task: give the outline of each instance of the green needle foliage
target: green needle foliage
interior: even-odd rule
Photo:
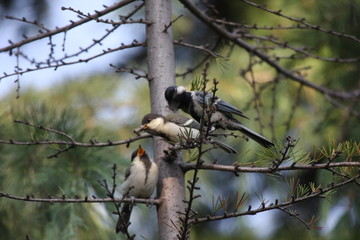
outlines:
[[[119,146],[100,148],[84,148],[76,147],[56,155],[60,151],[69,147],[65,145],[52,145],[18,146],[1,144],[0,149],[0,186],[1,192],[19,196],[25,196],[41,198],[83,198],[87,196],[107,197],[105,192],[97,181],[104,179],[111,180],[111,168],[114,163],[120,166],[118,175],[122,176],[126,166],[130,164],[129,154],[123,155],[119,154]],[[21,98],[15,101],[11,98],[1,100],[1,109],[0,134],[3,139],[9,139],[21,141],[34,141],[69,140],[64,136],[20,123],[13,123],[15,119],[46,127],[69,134],[76,141],[88,143],[92,139],[99,141],[118,140],[119,136],[116,132],[94,123],[102,121],[97,119],[97,113],[100,109],[97,102],[89,99],[101,98],[104,102],[111,95],[111,91],[94,91],[99,78],[95,81],[91,79],[80,81],[71,81],[62,86],[55,86],[59,90],[52,99],[46,98],[47,92],[23,92]],[[3,239],[16,239],[23,238],[27,235],[32,239],[112,239],[115,235],[112,211],[114,210],[113,204],[53,204],[24,202],[0,199],[0,231]],[[115,89],[115,83],[110,81],[102,87],[106,87]],[[71,95],[77,92],[79,101],[75,102],[67,94]],[[122,178],[118,177],[117,184],[122,183]],[[82,94],[86,95],[89,101],[81,97]]]

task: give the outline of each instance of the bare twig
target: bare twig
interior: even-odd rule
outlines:
[[[304,20],[306,20],[305,18],[299,19],[292,17],[289,16],[282,13],[282,10],[277,10],[277,11],[266,8],[266,7],[267,6],[254,3],[247,0],[240,0],[243,2],[249,5],[260,9],[270,13],[287,19],[300,24],[307,27],[307,28],[327,33],[336,36],[346,38],[353,40],[360,43],[360,39],[352,35],[347,35],[349,34],[334,32],[336,31],[326,29],[318,25],[314,25],[309,23]]]
[[[205,132],[200,130],[200,142],[197,148],[198,153],[192,178],[191,180],[188,180],[188,184],[187,188],[189,193],[189,199],[184,201],[187,205],[184,212],[181,213],[180,219],[182,224],[179,232],[178,239],[185,240],[189,238],[190,231],[191,225],[191,219],[196,218],[197,212],[193,210],[193,204],[195,200],[201,196],[195,194],[195,191],[201,189],[196,185],[199,180],[198,173],[199,166],[203,165],[201,160],[202,154],[203,140],[207,135],[209,131],[210,126],[208,126],[208,130]],[[203,75],[202,89],[204,93],[205,91],[208,80],[207,77],[207,71],[209,66],[208,62],[204,68],[202,75]],[[206,108],[204,105],[202,109],[202,114],[200,124],[200,129],[203,129],[204,127],[205,114],[212,114],[206,112]],[[214,89],[214,97],[216,90],[216,84]],[[203,98],[205,99],[205,94],[203,94]],[[210,116],[209,117],[210,120]]]
[[[15,76],[39,70],[47,69],[52,68],[56,69],[60,67],[76,64],[81,63],[86,63],[94,59],[105,55],[111,53],[116,52],[120,50],[132,48],[137,47],[145,46],[145,42],[140,42],[140,43],[135,40],[131,43],[126,45],[125,44],[121,44],[121,46],[114,48],[108,48],[103,50],[102,52],[92,56],[85,58],[72,61],[66,62],[62,60],[58,60],[58,61],[47,64],[43,66],[37,66],[34,68],[28,68],[25,70],[19,71],[15,71],[15,72],[10,74],[6,73],[3,74],[3,76],[0,76],[0,80],[7,77]]]
[[[13,139],[8,140],[4,140],[0,139],[0,144],[22,145],[28,145],[26,146],[37,145],[54,145],[52,144],[61,145],[71,145],[75,147],[103,147],[120,145],[129,144],[140,139],[149,138],[153,136],[149,134],[142,134],[142,135],[130,138],[125,140],[117,141],[100,142],[96,142],[98,141],[92,139],[89,143],[75,141],[55,140],[43,140],[25,141],[11,140]]]
[[[329,192],[333,190],[344,186],[357,181],[358,180],[360,176],[359,175],[357,176],[337,184],[334,184],[326,188],[316,192],[313,192],[305,196],[298,198],[292,198],[291,200],[281,203],[276,202],[278,203],[267,205],[269,206],[263,205],[257,209],[251,210],[251,208],[250,208],[246,211],[240,212],[226,213],[222,215],[218,216],[209,216],[201,218],[196,218],[191,220],[191,224],[196,224],[214,221],[242,216],[249,215],[254,215],[258,213],[276,209],[285,208],[293,205],[294,204],[307,200],[315,198],[320,197],[325,193]]]
[[[180,15],[177,17],[168,24],[164,26],[164,28],[163,32],[167,32],[168,28],[170,28],[172,25],[173,24],[183,16],[184,15]]]
[[[81,203],[79,204],[86,203],[98,203],[119,202],[125,202],[129,203],[133,202],[136,203],[149,204],[153,204],[157,205],[161,203],[159,199],[148,199],[134,198],[136,199],[130,198],[96,198],[98,197],[92,198],[88,198],[87,196],[82,198],[36,198],[29,195],[28,195],[24,197],[16,196],[11,194],[0,192],[0,198],[6,198],[21,201],[44,203]]]
[[[18,120],[14,120],[15,123],[19,123],[22,124],[36,128],[46,131],[50,132],[63,136],[68,139],[72,142],[76,142],[75,141],[72,136],[69,135],[65,133],[51,128],[45,127],[41,125],[37,125],[29,122],[28,121]]]
[[[174,40],[174,43],[177,45],[183,46],[199,50],[203,51],[207,53],[213,57],[217,57],[226,58],[218,53],[217,53],[210,49],[209,50],[207,45],[203,46],[193,45],[194,44],[185,43],[181,40]]]
[[[85,23],[93,20],[120,8],[132,2],[134,2],[134,0],[123,0],[109,7],[108,7],[101,11],[97,11],[93,14],[88,17],[90,18],[84,18],[80,20],[75,22],[71,20],[71,24],[67,25],[63,27],[59,27],[53,30],[31,37],[29,37],[17,43],[14,43],[10,42],[10,45],[6,47],[2,48],[0,48],[0,52],[6,52],[26,44],[34,41],[52,36],[57,34],[60,33],[68,31],[76,27]],[[63,8],[64,11],[67,8]]]
[[[204,163],[197,167],[195,164],[188,164],[184,163],[182,166],[185,172],[186,171],[197,169],[202,170],[212,170],[230,172],[236,172],[241,173],[239,172],[258,173],[271,173],[283,171],[298,170],[314,170],[334,168],[343,167],[360,167],[360,162],[338,162],[334,163],[327,164],[329,163],[313,164],[294,164],[287,166],[279,166],[275,169],[272,167],[242,167],[238,165],[231,166],[227,165],[211,164]]]
[[[184,5],[187,8],[202,21],[218,34],[223,37],[235,43],[235,44],[256,56],[271,66],[280,73],[287,77],[308,87],[313,89],[318,92],[322,93],[322,94],[344,99],[354,99],[360,97],[360,88],[349,92],[330,89],[322,86],[320,86],[299,75],[295,74],[291,71],[280,65],[277,61],[273,61],[270,56],[267,55],[248,43],[244,40],[240,38],[238,34],[229,31],[221,25],[214,23],[211,18],[198,8],[196,7],[194,3],[188,0],[180,0]]]

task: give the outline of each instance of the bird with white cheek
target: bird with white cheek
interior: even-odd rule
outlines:
[[[158,179],[158,168],[155,162],[153,162],[143,148],[139,145],[138,149],[133,152],[131,159],[131,164],[126,170],[125,175],[125,179],[120,188],[120,193],[122,197],[141,198],[150,198],[155,189]],[[116,233],[120,232],[125,233],[128,226],[131,214],[133,203],[123,203],[120,216],[116,227]]]
[[[213,111],[209,119],[208,115],[204,113],[204,121],[206,125],[210,124],[216,128],[239,131],[263,146],[268,148],[275,145],[268,139],[245,126],[232,115],[236,115],[248,119],[240,110],[228,103],[208,92],[198,91],[188,91],[182,86],[169,86],[165,92],[165,97],[171,109],[176,110],[180,109],[192,116],[195,120],[200,121],[204,112],[204,108]]]
[[[201,126],[198,122],[193,119],[177,114],[170,114],[165,116],[158,114],[152,113],[148,113],[143,118],[141,127],[135,130],[134,132],[145,131],[153,135],[162,137],[168,141],[173,143],[177,143],[183,140],[192,140],[190,139],[198,140],[200,136],[200,130]],[[203,142],[205,143],[210,143],[219,148],[231,154],[235,154],[238,152],[226,144],[210,137]]]

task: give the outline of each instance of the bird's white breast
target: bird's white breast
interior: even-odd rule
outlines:
[[[177,142],[179,139],[179,137],[183,137],[196,138],[199,136],[199,131],[196,129],[195,129],[188,127],[183,127],[171,122],[167,122],[163,127],[163,133],[171,138],[171,140]]]
[[[130,196],[141,198],[149,198],[153,192],[156,186],[158,178],[158,168],[156,164],[152,163],[146,180],[146,169],[144,163],[137,159],[133,159],[135,160],[132,162],[130,170],[131,172],[129,176],[121,186],[120,191],[121,195],[129,193],[129,197]]]
[[[196,138],[200,135],[198,130],[193,128],[180,126],[172,122],[165,122],[163,118],[156,118],[151,121],[151,122],[147,124],[148,128],[164,135],[171,139],[171,141],[177,142],[179,141],[179,137],[182,137],[187,136],[191,138]],[[190,119],[188,119],[190,120],[184,124],[190,124],[194,120]]]
[[[161,132],[162,127],[164,124],[164,119],[159,117],[159,118],[154,119],[149,123],[147,124],[148,128],[156,131]]]

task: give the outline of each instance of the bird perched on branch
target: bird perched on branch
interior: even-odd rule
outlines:
[[[203,113],[204,115],[204,123],[218,128],[239,131],[260,144],[265,147],[271,147],[275,145],[263,136],[248,128],[238,121],[233,115],[237,115],[248,119],[240,110],[210,93],[201,91],[188,91],[182,86],[169,86],[165,92],[165,97],[170,108],[174,110],[182,109],[185,112],[192,116],[196,121],[201,121]]]
[[[177,143],[183,140],[198,140],[200,136],[200,131],[201,125],[196,120],[177,114],[170,114],[166,116],[161,115],[153,113],[149,113],[143,117],[142,124],[141,128],[135,129],[135,132],[145,131],[153,135],[160,136],[170,142]],[[204,143],[210,143],[217,147],[218,147],[229,153],[236,154],[237,151],[225,144],[210,137],[206,138],[208,139],[204,139]]]
[[[156,164],[149,157],[143,148],[139,145],[138,149],[133,152],[131,159],[131,164],[126,170],[125,175],[125,179],[120,188],[120,192],[123,197],[128,196],[132,198],[150,198],[156,186],[158,179],[158,168]],[[128,226],[133,205],[132,203],[123,203],[120,216],[116,227],[116,233],[120,232],[125,233]]]

